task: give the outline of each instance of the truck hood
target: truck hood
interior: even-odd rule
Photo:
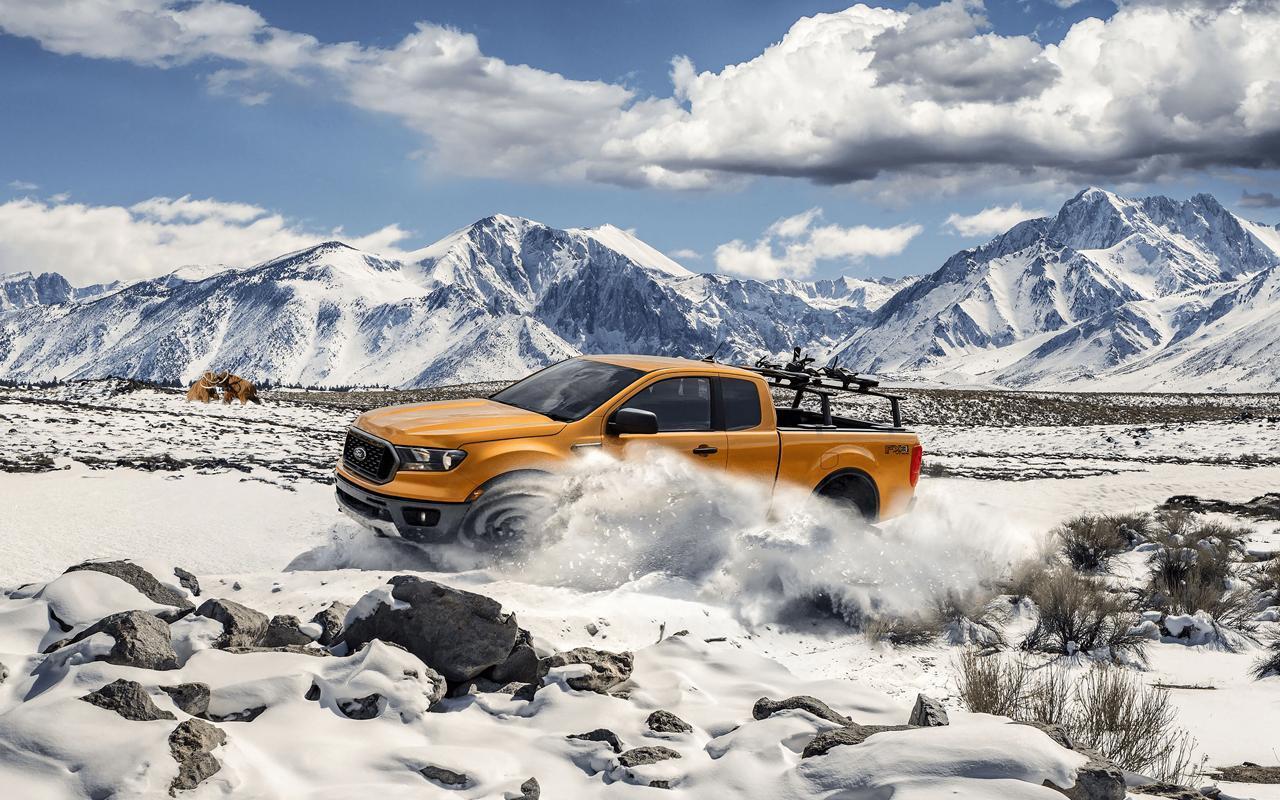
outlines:
[[[500,439],[545,436],[555,434],[565,425],[539,414],[486,399],[477,398],[441,401],[389,407],[366,412],[357,419],[357,427],[399,445],[440,446],[450,447],[468,443]]]

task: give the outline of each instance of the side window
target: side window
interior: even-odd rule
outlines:
[[[723,398],[725,421],[725,428],[730,431],[752,429],[761,423],[761,408],[759,394],[755,384],[748,380],[721,378],[721,385]]]
[[[705,377],[684,377],[661,380],[643,389],[623,404],[622,408],[632,408],[653,412],[657,417],[660,432],[687,431],[711,431],[711,406],[710,379]]]

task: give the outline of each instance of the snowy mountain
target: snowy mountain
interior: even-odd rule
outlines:
[[[881,306],[870,321],[834,351],[842,364],[875,373],[1042,388],[1204,389],[1280,389],[1280,305],[1272,292],[1280,267],[1280,238],[1272,228],[1240,219],[1204,193],[1182,202],[1159,196],[1132,201],[1099,189],[1087,189],[1068,201],[1055,216],[1025,221],[984,245],[954,254],[939,270],[910,284]]]
[[[188,268],[84,302],[29,303],[0,316],[0,375],[21,379],[74,378],[116,374],[155,380],[189,380],[209,367],[230,368],[260,380],[330,385],[371,384],[414,386],[521,375],[548,362],[583,352],[648,352],[699,357],[725,341],[724,357],[746,357],[785,350],[797,343],[829,348],[868,316],[863,296],[855,292],[802,284],[778,285],[689,272],[626,231],[610,226],[562,231],[528,220],[498,215],[478,222],[400,260],[386,259],[332,241],[249,268],[212,271]]]
[[[1128,199],[1090,188],[1069,200],[1055,216],[1028,220],[986,243],[957,253],[930,275],[892,280],[757,281],[691,272],[620,227],[561,230],[509,215],[490,216],[400,259],[386,258],[331,241],[244,269],[190,265],[150,281],[75,289],[57,274],[0,277],[0,377],[27,379],[96,377],[110,374],[186,382],[207,368],[230,368],[259,380],[324,385],[377,384],[416,386],[518,376],[552,361],[584,352],[642,352],[699,357],[723,342],[721,358],[738,359],[785,352],[797,344],[838,359],[843,366],[899,379],[996,384],[1014,387],[1135,390],[1280,389],[1280,230],[1236,217],[1208,194],[1180,202],[1164,197]]]

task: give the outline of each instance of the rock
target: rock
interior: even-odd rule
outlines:
[[[539,670],[540,676],[544,676],[553,668],[562,667],[574,664],[584,664],[590,668],[590,674],[570,677],[566,680],[567,685],[575,690],[596,692],[603,694],[629,678],[633,668],[633,656],[631,652],[614,653],[587,647],[579,647],[567,652],[557,653],[541,662]]]
[[[149,599],[156,603],[185,609],[194,607],[191,601],[178,591],[161,583],[145,569],[128,561],[85,562],[68,568],[64,574],[79,571],[96,571],[116,577],[132,586]]]
[[[654,779],[649,782],[648,786],[651,788],[670,789],[672,788],[670,780],[664,779]]]
[[[466,773],[461,773],[433,765],[429,765],[420,769],[419,773],[428,779],[448,787],[463,787],[470,781]]]
[[[317,640],[320,644],[328,647],[340,640],[345,617],[350,607],[344,603],[336,601],[315,614],[310,621],[321,626],[322,633]]]
[[[1160,783],[1155,783],[1134,787],[1130,787],[1129,791],[1134,795],[1168,798],[1175,800],[1204,800],[1205,795],[1198,790],[1174,784]]]
[[[269,653],[286,653],[319,657],[328,657],[332,654],[323,649],[296,645],[285,645],[273,647],[254,646],[250,647],[228,647],[224,648],[226,652],[236,654]]]
[[[535,777],[532,777],[521,784],[519,800],[539,800],[540,796],[540,787],[539,783]]]
[[[510,653],[502,663],[495,666],[489,671],[488,677],[497,684],[505,684],[513,682],[527,683],[539,680],[539,659],[531,644],[531,635],[527,630],[519,629],[517,639]]]
[[[897,731],[910,730],[912,726],[865,726],[852,723],[844,727],[821,732],[805,747],[802,753],[802,759],[827,754],[833,747],[858,745],[874,734],[889,731]]]
[[[267,706],[264,705],[260,706],[255,706],[232,712],[223,715],[207,714],[206,718],[211,721],[220,723],[225,722],[251,722],[267,710]]]
[[[222,649],[258,646],[266,632],[269,624],[268,618],[262,613],[230,600],[211,598],[202,603],[195,614],[216,620],[223,625],[223,634],[213,645]]]
[[[68,641],[59,642],[46,649],[46,653],[80,641],[98,633],[105,633],[116,641],[108,654],[98,659],[112,664],[157,670],[172,670],[178,668],[177,656],[172,646],[168,626],[155,616],[146,612],[133,610],[115,613],[105,617]]]
[[[804,695],[791,697],[777,701],[764,697],[757,700],[752,709],[753,717],[758,720],[763,720],[782,710],[797,709],[806,711],[822,719],[844,726],[852,724],[852,720],[833,710],[824,702],[813,697]]]
[[[196,576],[188,571],[180,567],[174,567],[174,574],[178,579],[181,586],[191,592],[193,596],[199,596],[201,592],[199,582]]]
[[[168,694],[178,708],[189,715],[201,717],[207,713],[211,694],[210,689],[207,684],[196,682],[167,686],[160,686],[161,690]]]
[[[366,720],[375,718],[379,715],[382,697],[383,696],[375,692],[365,696],[338,701],[338,707],[347,718],[355,720]]]
[[[1073,800],[1126,800],[1126,785],[1123,771],[1111,762],[1100,758],[1091,758],[1088,762],[1077,770],[1075,785],[1068,789],[1064,789],[1046,781],[1045,786],[1056,791]]]
[[[124,679],[118,679],[79,699],[104,709],[115,712],[126,719],[134,721],[151,721],[163,719],[172,720],[176,718],[172,713],[159,709],[139,683]]]
[[[655,763],[666,760],[682,758],[680,754],[676,751],[663,746],[647,746],[630,749],[624,752],[618,756],[619,763],[623,766],[628,768]]]
[[[908,724],[913,726],[924,727],[933,727],[950,725],[947,712],[940,702],[923,694],[918,694],[916,703],[911,713]]]
[[[675,715],[665,710],[656,710],[650,714],[645,722],[651,731],[662,733],[692,733],[693,727]]]
[[[8,669],[1,661],[0,664],[0,684],[3,684],[7,679],[9,674]]]
[[[521,686],[512,693],[513,699],[532,701],[535,696],[537,691],[541,688],[541,684],[537,683],[529,683]]]
[[[282,647],[292,645],[304,646],[310,644],[313,640],[300,629],[301,621],[294,615],[276,615],[270,619],[266,631],[258,645],[262,647]]]
[[[401,645],[445,677],[450,684],[466,681],[507,660],[517,640],[518,625],[514,614],[504,614],[498,602],[482,595],[454,589],[435,582],[410,576],[398,576],[390,579],[392,600],[397,601],[396,608],[384,602],[377,605],[367,615],[353,621],[343,633],[343,639],[352,652],[374,638]]]
[[[624,746],[617,734],[610,730],[603,728],[599,728],[586,733],[570,735],[565,738],[572,739],[606,743],[615,753],[620,753],[624,750]]]
[[[199,719],[189,719],[180,723],[170,735],[168,740],[171,754],[178,765],[178,773],[172,782],[169,790],[170,796],[176,796],[177,791],[193,789],[206,779],[219,771],[221,765],[212,754],[213,749],[226,743],[226,734],[214,725]]]

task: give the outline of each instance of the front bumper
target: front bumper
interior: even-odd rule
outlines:
[[[361,488],[335,471],[335,496],[340,509],[358,522],[381,533],[420,543],[436,543],[453,541],[471,504],[420,501],[377,493]]]

